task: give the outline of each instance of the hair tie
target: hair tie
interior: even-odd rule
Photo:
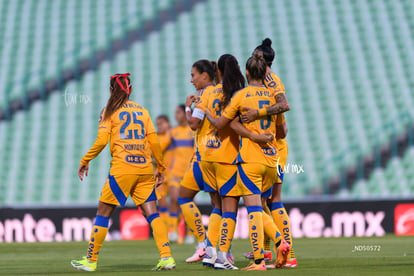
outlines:
[[[130,73],[126,73],[122,74],[116,74],[110,77],[110,79],[116,78],[117,83],[118,83],[122,90],[127,92],[128,96],[130,93],[130,89],[128,79],[127,77],[130,76]],[[121,80],[120,82],[120,77],[124,77],[125,78],[126,86],[127,86],[125,90],[125,88],[122,84]]]

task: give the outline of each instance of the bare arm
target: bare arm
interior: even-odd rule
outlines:
[[[284,114],[278,114],[276,120],[276,138],[278,139],[282,139],[286,137],[287,135],[288,129],[285,118]]]
[[[278,139],[282,139],[286,138],[288,130],[287,124],[285,123],[281,125],[277,125],[276,128],[276,138]]]
[[[280,93],[275,96],[276,100],[276,104],[272,105],[273,106],[266,107],[267,115],[275,115],[283,113],[290,110],[290,107],[285,93]]]
[[[248,130],[240,123],[238,118],[236,118],[230,123],[230,127],[239,135],[243,137],[249,138],[251,140],[257,143],[264,143],[271,142],[274,138],[272,134],[271,133],[257,134],[253,133]]]
[[[231,120],[223,116],[219,117],[221,118],[216,118],[212,117],[212,116],[209,110],[207,108],[206,113],[207,118],[214,127],[219,130],[223,129],[230,121]]]
[[[243,122],[248,123],[249,123],[257,119],[258,117],[268,115],[275,115],[283,113],[290,110],[290,107],[287,99],[285,93],[280,93],[275,96],[276,102],[277,103],[273,105],[259,110],[252,108],[247,107],[243,107],[243,109],[247,112],[245,112],[241,115]]]

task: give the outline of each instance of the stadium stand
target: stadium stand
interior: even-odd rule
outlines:
[[[105,0],[101,1],[88,0],[84,1],[48,0],[33,1],[23,0],[15,1],[0,1],[0,8],[1,20],[0,27],[0,41],[5,42],[0,45],[0,56],[3,64],[0,79],[0,90],[7,92],[0,95],[0,107],[4,107],[5,103],[23,96],[29,90],[42,84],[45,80],[55,77],[66,69],[73,66],[80,60],[91,55],[93,51],[105,48],[114,40],[124,35],[127,31],[137,27],[147,19],[153,17],[155,13],[169,6],[176,1],[170,0],[153,1],[149,2],[128,0],[114,1]]]
[[[291,109],[287,115],[290,170],[302,165],[304,172],[297,174],[293,171],[285,176],[284,194],[286,199],[326,194],[326,179],[338,177],[341,171],[357,164],[359,158],[373,153],[374,147],[386,144],[399,135],[405,133],[407,124],[413,124],[414,88],[414,72],[410,61],[414,60],[414,1],[361,0],[265,1],[208,0],[197,3],[191,11],[181,13],[175,22],[166,22],[160,30],[149,33],[145,40],[133,43],[129,49],[114,52],[113,58],[100,64],[96,71],[89,71],[82,75],[79,81],[71,81],[42,101],[34,102],[28,111],[18,112],[8,121],[0,121],[0,136],[2,168],[0,173],[1,205],[34,205],[95,204],[109,167],[108,151],[92,163],[89,176],[83,184],[78,180],[76,172],[81,157],[95,139],[98,116],[108,96],[109,76],[115,73],[131,72],[134,89],[132,98],[149,109],[153,117],[163,113],[172,115],[175,106],[183,102],[194,89],[190,83],[190,68],[193,62],[200,58],[216,59],[223,53],[232,53],[238,58],[242,68],[251,52],[265,36],[273,39],[276,56],[273,70],[280,76],[285,85]],[[0,47],[1,60],[0,89],[0,107],[6,103],[5,96],[10,89],[10,98],[17,98],[33,87],[76,63],[82,57],[88,57],[94,49],[109,47],[111,40],[120,38],[128,30],[138,29],[142,18],[149,18],[175,1],[160,1],[159,5],[145,5],[145,1],[124,1],[116,7],[126,7],[127,21],[120,8],[114,8],[114,1],[104,1],[98,5],[91,1],[41,1],[37,4],[25,5],[25,1],[0,1],[1,18],[14,18],[37,7],[39,14],[28,16],[17,26],[14,20],[2,20],[0,27],[0,40],[9,42]],[[386,195],[401,196],[413,191],[413,150],[409,149],[402,158],[395,157],[383,168],[379,167],[366,179],[360,179],[349,189],[340,189],[338,196],[352,198],[380,197]],[[76,15],[81,13],[90,14],[88,22],[78,21]],[[408,120],[397,120],[402,114],[408,114]],[[23,87],[4,86],[24,82]],[[28,33],[34,25],[36,35]]]

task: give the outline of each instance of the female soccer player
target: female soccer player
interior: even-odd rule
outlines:
[[[254,262],[243,270],[266,270],[263,253],[263,212],[261,200],[261,192],[266,189],[262,185],[264,178],[276,177],[276,170],[274,166],[276,162],[276,146],[274,141],[264,144],[258,144],[245,137],[241,137],[240,148],[237,158],[237,162],[238,174],[236,187],[243,198],[248,211],[250,239],[254,256]],[[207,112],[208,120],[218,129],[222,129],[240,113],[247,107],[266,106],[274,102],[273,93],[263,85],[263,81],[266,71],[266,65],[262,55],[255,54],[246,62],[246,75],[250,85],[236,93],[220,118],[214,118]],[[271,132],[275,137],[275,117],[268,116],[260,120],[244,125],[248,130],[254,133],[260,133]],[[275,227],[274,236],[279,253],[285,257],[289,251],[289,245],[283,241],[283,239]],[[234,197],[233,201],[234,211],[237,207],[238,199]]]
[[[208,187],[215,187],[222,197],[224,191],[222,187],[226,182],[230,186],[235,184],[237,171],[236,165],[232,165],[237,156],[239,139],[237,134],[229,128],[218,131],[210,124],[208,120],[204,120],[203,124],[208,126],[205,142],[205,151],[201,163],[204,180]],[[245,80],[240,71],[238,63],[235,57],[229,54],[225,54],[220,57],[217,64],[218,79],[222,80],[207,97],[204,109],[208,109],[215,117],[221,117],[221,112],[228,103],[233,94],[245,86]],[[222,262],[218,262],[216,249],[219,233],[210,233],[209,227],[209,234],[208,245],[206,251],[206,255],[203,261],[204,265],[220,268],[226,264],[229,267],[234,267],[228,259],[228,255],[222,256]],[[219,229],[223,219],[229,218],[229,212],[224,212],[218,224]],[[204,110],[200,119],[204,119]],[[233,212],[230,217],[236,216]]]
[[[179,211],[180,209],[178,201],[178,195],[181,181],[191,161],[191,159],[194,153],[194,134],[187,122],[185,112],[185,105],[179,105],[176,109],[175,114],[175,118],[178,123],[178,125],[171,129],[171,135],[173,152],[173,156],[169,170],[168,183],[168,193],[170,198],[169,217],[168,229],[169,233],[169,238],[171,242],[177,242],[179,238],[178,235],[178,229]]]
[[[196,96],[190,95],[186,101],[186,116],[191,129],[196,131],[195,138],[195,152],[190,167],[186,172],[180,185],[179,196],[178,200],[187,225],[193,232],[198,242],[195,253],[185,261],[189,263],[200,261],[204,257],[207,243],[216,243],[219,229],[219,223],[221,219],[221,210],[220,201],[214,186],[205,186],[200,167],[200,162],[203,157],[205,149],[205,137],[206,133],[209,128],[209,123],[203,120],[208,96],[214,89],[214,82],[216,73],[214,64],[207,60],[199,60],[193,64],[191,71],[191,81],[198,92]],[[210,193],[214,207],[212,214],[210,215],[208,236],[206,241],[206,232],[202,223],[200,211],[193,200],[196,194],[202,190]],[[191,105],[195,102],[193,114],[191,111]]]
[[[88,175],[89,162],[96,157],[110,141],[110,150],[112,157],[111,166],[108,178],[102,190],[98,206],[97,215],[91,233],[87,255],[81,260],[71,260],[71,266],[79,270],[96,271],[98,255],[106,236],[110,217],[117,205],[124,206],[130,194],[135,204],[143,209],[145,215],[153,230],[153,235],[160,254],[161,259],[153,270],[167,270],[175,268],[176,264],[172,257],[166,227],[156,209],[155,182],[159,185],[163,180],[163,174],[166,168],[163,161],[161,148],[152,122],[148,112],[145,108],[129,99],[132,88],[128,73],[124,74],[117,74],[111,77],[110,86],[110,97],[100,116],[98,134],[96,141],[85,156],[81,160],[78,174],[81,180]],[[158,171],[154,180],[154,172],[151,162],[151,151],[156,160]],[[147,149],[148,144],[151,150]]]
[[[246,108],[247,112],[243,113],[242,116],[243,121],[247,123],[251,122],[264,115],[272,115],[277,114],[277,135],[276,144],[278,152],[278,160],[277,165],[278,173],[278,177],[273,188],[270,208],[272,216],[279,229],[283,232],[283,235],[288,243],[291,245],[291,250],[285,267],[297,267],[297,262],[292,245],[292,240],[290,224],[290,220],[281,199],[281,192],[284,173],[283,171],[288,158],[288,145],[285,137],[287,133],[287,127],[284,115],[283,113],[290,109],[288,101],[285,94],[285,88],[279,77],[274,73],[270,71],[275,56],[275,52],[271,46],[272,42],[269,38],[266,38],[261,45],[257,46],[253,53],[262,53],[267,65],[266,77],[264,79],[264,83],[269,89],[273,90],[276,100],[276,104],[258,109],[254,108]]]

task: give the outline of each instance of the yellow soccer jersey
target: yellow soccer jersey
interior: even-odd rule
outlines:
[[[151,150],[148,148],[151,137],[156,137],[156,133],[148,111],[140,105],[132,101],[128,101],[120,108],[107,120],[103,122],[104,109],[101,113],[99,124],[98,136],[94,144],[86,155],[81,160],[81,165],[86,165],[101,152],[108,142],[110,142],[110,152],[112,156],[110,172],[111,175],[134,174],[154,174],[152,163]],[[158,145],[159,152],[152,152],[157,160],[162,160],[162,154]],[[164,168],[159,168],[162,173],[165,169],[165,164],[162,164]],[[158,138],[155,143],[159,143]]]
[[[173,157],[170,165],[169,172],[170,173],[177,176],[182,177],[188,167],[192,157],[194,153],[194,133],[189,126],[177,126],[171,129],[171,135],[173,151]]]
[[[169,165],[170,166],[173,156],[173,149],[171,135],[168,131],[167,133],[163,134],[158,134],[158,136],[160,143],[161,149],[163,153],[164,161],[168,169]]]
[[[270,90],[263,85],[250,85],[235,94],[232,98],[230,103],[224,110],[223,114],[226,118],[231,120],[237,116],[238,114],[243,112],[242,107],[248,107],[258,109],[272,105],[275,103],[275,98],[271,90]],[[259,163],[271,167],[275,166],[277,159],[277,152],[275,140],[269,143],[263,144],[258,144],[245,137],[241,137],[239,154],[237,158],[237,162],[248,163]],[[258,134],[267,133],[272,133],[275,137],[276,133],[276,116],[264,116],[264,117],[244,125],[248,131]]]
[[[265,77],[264,81],[264,85],[265,83],[266,87],[272,90],[275,96],[281,93],[285,93],[285,89],[284,85],[280,79],[275,73],[271,72]],[[276,143],[277,147],[279,150],[284,148],[287,144],[287,142],[285,138],[281,139],[276,139]],[[283,113],[277,115],[277,124],[284,124],[279,122],[285,122],[285,121]]]
[[[233,164],[236,160],[239,149],[239,136],[229,127],[219,130],[215,129],[208,120],[205,120],[208,125],[208,128],[206,136],[204,139],[206,145],[205,154],[202,158],[203,161],[218,162],[226,164]],[[215,88],[210,94],[208,100],[208,108],[213,117],[218,118],[221,116],[222,110],[222,96],[223,98],[222,84],[218,84]]]
[[[195,141],[196,153],[197,161],[201,161],[204,154],[206,145],[205,141],[205,137],[207,134],[211,124],[208,120],[204,118],[205,113],[208,105],[208,101],[210,93],[215,89],[214,85],[210,84],[205,87],[198,92],[197,95],[192,116],[202,120],[200,127],[196,130],[195,135]]]

